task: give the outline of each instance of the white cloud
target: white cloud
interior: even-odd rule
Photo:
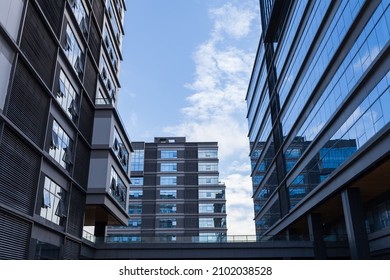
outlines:
[[[210,11],[211,17],[214,21],[214,27],[210,34],[209,40],[203,43],[198,47],[193,55],[193,60],[195,64],[195,70],[194,81],[184,86],[193,93],[187,97],[188,105],[181,110],[183,118],[180,123],[163,128],[163,132],[175,135],[183,135],[187,137],[187,141],[217,141],[219,146],[219,163],[220,180],[226,183],[228,227],[228,234],[254,235],[253,202],[251,198],[251,187],[249,157],[248,158],[249,146],[247,135],[248,131],[246,117],[246,106],[245,97],[257,47],[257,40],[251,47],[237,47],[239,39],[243,39],[253,31],[253,26],[259,27],[259,23],[253,24],[254,19],[260,20],[256,12],[257,6],[248,4],[254,1],[240,2],[239,6],[228,3],[219,8]]]
[[[231,235],[254,235],[254,223],[253,218],[254,214],[253,205],[253,201],[251,197],[251,190],[247,187],[251,185],[251,181],[249,177],[241,174],[236,173],[234,174],[229,174],[226,178],[222,179],[227,186],[226,192],[227,206],[227,224],[229,229],[228,234]]]
[[[256,15],[253,9],[247,8],[243,9],[235,6],[230,3],[227,3],[221,7],[210,11],[211,16],[215,20],[214,25],[214,30],[215,34],[225,33],[230,36],[236,39],[239,39],[248,35],[251,30],[251,24]]]

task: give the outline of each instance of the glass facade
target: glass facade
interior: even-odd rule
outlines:
[[[160,179],[160,185],[176,185],[177,183],[177,177],[175,176],[161,176]]]
[[[134,150],[134,151],[131,155],[131,171],[143,171],[144,169],[144,150]]]
[[[130,189],[129,194],[129,198],[132,199],[142,199],[143,195],[143,190],[141,189],[133,190],[135,189]]]
[[[218,184],[219,180],[218,182],[218,176],[200,176],[199,175],[198,180],[199,185],[205,185]]]
[[[370,140],[383,131],[389,123],[390,115],[384,108],[390,103],[389,82],[389,67],[383,66],[378,70],[388,48],[390,35],[390,6],[382,1],[372,5],[369,9],[362,9],[366,3],[362,0],[341,2],[336,5],[330,1],[294,1],[288,8],[289,12],[277,19],[263,20],[263,31],[267,31],[261,38],[246,98],[248,111],[249,142],[256,231],[258,235],[263,235],[284,216],[309,199],[308,194],[330,182],[330,178],[337,175],[360,151],[371,145]],[[279,25],[278,32],[273,32],[266,24]],[[371,217],[366,223],[369,229],[374,222]],[[267,11],[262,7],[262,17],[267,16]],[[366,20],[360,20],[364,13]]]
[[[177,170],[177,163],[161,163],[160,167],[160,171],[163,172],[176,172]]]
[[[71,6],[72,10],[77,22],[78,22],[80,28],[85,35],[87,35],[88,31],[88,17],[87,10],[85,7],[85,3],[84,5],[83,0],[73,0],[71,4]]]
[[[114,134],[114,139],[113,141],[112,148],[116,156],[119,161],[121,166],[122,166],[126,173],[128,172],[129,158],[129,153],[126,147],[123,142],[123,141],[118,132],[116,128],[115,127]]]
[[[216,149],[203,149],[199,148],[198,151],[198,157],[199,159],[206,158],[217,158],[218,156],[218,150]]]
[[[131,181],[131,185],[134,186],[143,186],[144,182],[144,178],[142,177],[130,177]]]
[[[170,218],[168,219],[160,219],[159,222],[159,227],[162,228],[176,228],[177,224],[177,222],[175,218]]]
[[[200,203],[199,206],[199,213],[225,213],[225,204],[219,203]]]
[[[226,218],[199,218],[199,228],[225,228],[226,226]]]
[[[79,112],[79,96],[74,88],[65,74],[61,68],[60,72],[59,81],[59,88],[57,92],[56,93],[56,99],[68,116],[70,118],[71,118],[73,122],[76,122],[78,118]]]
[[[177,190],[161,190],[159,191],[160,195],[160,199],[176,199],[177,197]]]
[[[176,204],[161,204],[159,205],[160,213],[168,214],[172,213],[176,213],[177,209]]]
[[[67,216],[67,195],[66,191],[48,177],[45,177],[44,183],[42,204],[40,214],[42,217],[58,225],[62,225]]]
[[[65,42],[63,46],[63,48],[67,57],[69,61],[80,78],[82,77],[84,70],[84,55],[82,51],[78,42],[77,41],[73,31],[69,25],[68,25],[66,29]]]
[[[177,151],[175,150],[162,150],[161,153],[161,159],[168,159],[177,158]]]
[[[201,189],[198,191],[199,197],[199,199],[225,199],[225,190],[215,190]]]
[[[113,167],[111,169],[111,181],[110,185],[109,190],[110,195],[118,202],[123,209],[126,209],[127,199],[127,188],[125,184]]]
[[[216,162],[199,162],[198,165],[198,171],[204,171],[209,172],[207,171],[213,172],[218,171],[218,163]]]
[[[129,203],[128,214],[132,215],[130,214],[142,214],[142,204],[140,203],[131,203],[130,205]]]
[[[73,165],[74,160],[73,149],[73,141],[57,122],[56,120],[53,120],[53,124],[50,142],[49,155],[54,159],[65,169],[70,172]]]

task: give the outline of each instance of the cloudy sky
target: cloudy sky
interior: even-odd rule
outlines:
[[[133,0],[127,2],[127,11],[125,17],[125,36],[123,46],[124,60],[121,65],[121,88],[119,96],[119,110],[132,141],[151,141],[158,136],[186,136],[188,141],[215,141],[219,142],[220,180],[226,183],[228,235],[254,235],[253,206],[251,191],[248,134],[245,97],[259,39],[260,27],[258,0]]]

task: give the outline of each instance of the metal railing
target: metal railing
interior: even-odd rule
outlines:
[[[203,243],[256,243],[279,242],[306,241],[314,240],[308,235],[301,235],[289,236],[287,237],[283,235],[269,236],[264,235],[260,236],[252,235],[237,235],[217,236],[213,235],[207,236],[151,236],[129,235],[116,235],[101,237],[96,237],[91,233],[84,231],[83,234],[83,238],[95,243],[129,243],[134,244],[141,243],[145,244],[168,243],[192,243],[196,244]],[[334,242],[347,241],[347,236],[343,233],[338,235],[324,235],[322,239],[326,242]]]

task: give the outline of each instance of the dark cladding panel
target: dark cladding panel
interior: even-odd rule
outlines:
[[[51,80],[54,72],[55,60],[57,49],[53,40],[43,21],[36,10],[30,2],[28,9],[21,42],[21,49],[35,69],[49,88],[51,88]]]
[[[142,220],[142,229],[154,229],[155,227],[155,218],[153,217],[143,217]]]
[[[101,40],[98,29],[95,23],[95,22],[92,21],[90,30],[89,39],[89,46],[95,60],[98,65],[100,62],[99,58],[101,46]]]
[[[199,210],[198,209],[198,203],[186,203],[184,206],[184,213],[187,214],[197,214]]]
[[[186,177],[182,176],[177,176],[177,185],[184,185],[184,178]]]
[[[85,203],[85,194],[84,194],[74,186],[73,186],[71,194],[70,203],[70,207],[68,221],[67,232],[77,237],[81,238],[83,226],[84,211]]]
[[[38,3],[45,16],[49,22],[52,28],[58,37],[59,37],[61,24],[62,15],[61,11],[62,13],[63,6],[65,2],[63,1],[43,0],[37,0]]]
[[[185,171],[185,167],[184,169],[185,166],[185,163],[177,163],[177,171],[181,172]]]
[[[93,11],[101,29],[102,29],[103,20],[104,14],[104,2],[103,4],[102,0],[94,0],[93,3]]]
[[[75,179],[82,187],[85,191],[87,189],[88,175],[89,171],[90,155],[90,151],[88,146],[80,137],[78,140],[76,152],[75,168],[74,173],[74,177]]]
[[[84,97],[82,101],[81,108],[79,126],[81,132],[90,144],[91,143],[93,127],[94,119],[94,113],[92,105],[90,103],[86,97]]]
[[[0,144],[0,202],[16,210],[28,215],[32,215],[34,209],[36,190],[40,167],[40,157],[14,134],[9,129],[5,128],[2,140]]]
[[[199,226],[199,222],[198,218],[193,217],[189,217],[185,219],[184,220],[184,227],[187,228],[198,228]]]
[[[184,198],[187,199],[198,199],[198,189],[196,188],[187,188],[185,189]]]
[[[181,159],[185,157],[185,151],[183,150],[178,150],[177,153],[177,158],[180,158]]]
[[[43,147],[43,142],[46,126],[47,115],[49,103],[49,97],[44,92],[42,88],[24,64],[19,61],[16,70],[14,82],[12,86],[8,110],[7,113],[8,118],[30,139],[39,147]]]
[[[81,247],[79,243],[73,241],[68,239],[66,239],[64,245],[64,254],[63,259],[68,260],[78,260],[80,255],[80,251]]]
[[[144,165],[144,172],[157,172],[157,163],[155,162],[145,162]]]
[[[0,211],[0,259],[6,260],[17,259],[27,259],[30,238],[31,228],[31,224],[23,220],[16,218],[5,213]]]
[[[145,160],[150,159],[157,159],[157,148],[149,148],[145,149]]]
[[[144,188],[143,191],[143,199],[148,200],[155,200],[156,198],[156,192],[155,188]]]
[[[84,85],[88,94],[92,101],[96,100],[95,99],[96,90],[97,76],[97,71],[96,71],[94,66],[93,65],[90,55],[87,55],[86,64],[85,77],[84,81]]]
[[[156,212],[156,207],[154,203],[152,203],[144,202],[142,206],[142,214],[155,214]]]
[[[154,175],[145,175],[144,178],[144,185],[147,186],[155,186],[156,184],[156,176]]]
[[[196,175],[186,175],[185,178],[185,185],[198,185],[198,176]]]
[[[183,171],[188,172],[197,172],[198,170],[198,162],[185,162],[185,170]]]
[[[197,159],[198,157],[198,149],[194,147],[187,147],[185,150],[185,158],[188,159]]]

